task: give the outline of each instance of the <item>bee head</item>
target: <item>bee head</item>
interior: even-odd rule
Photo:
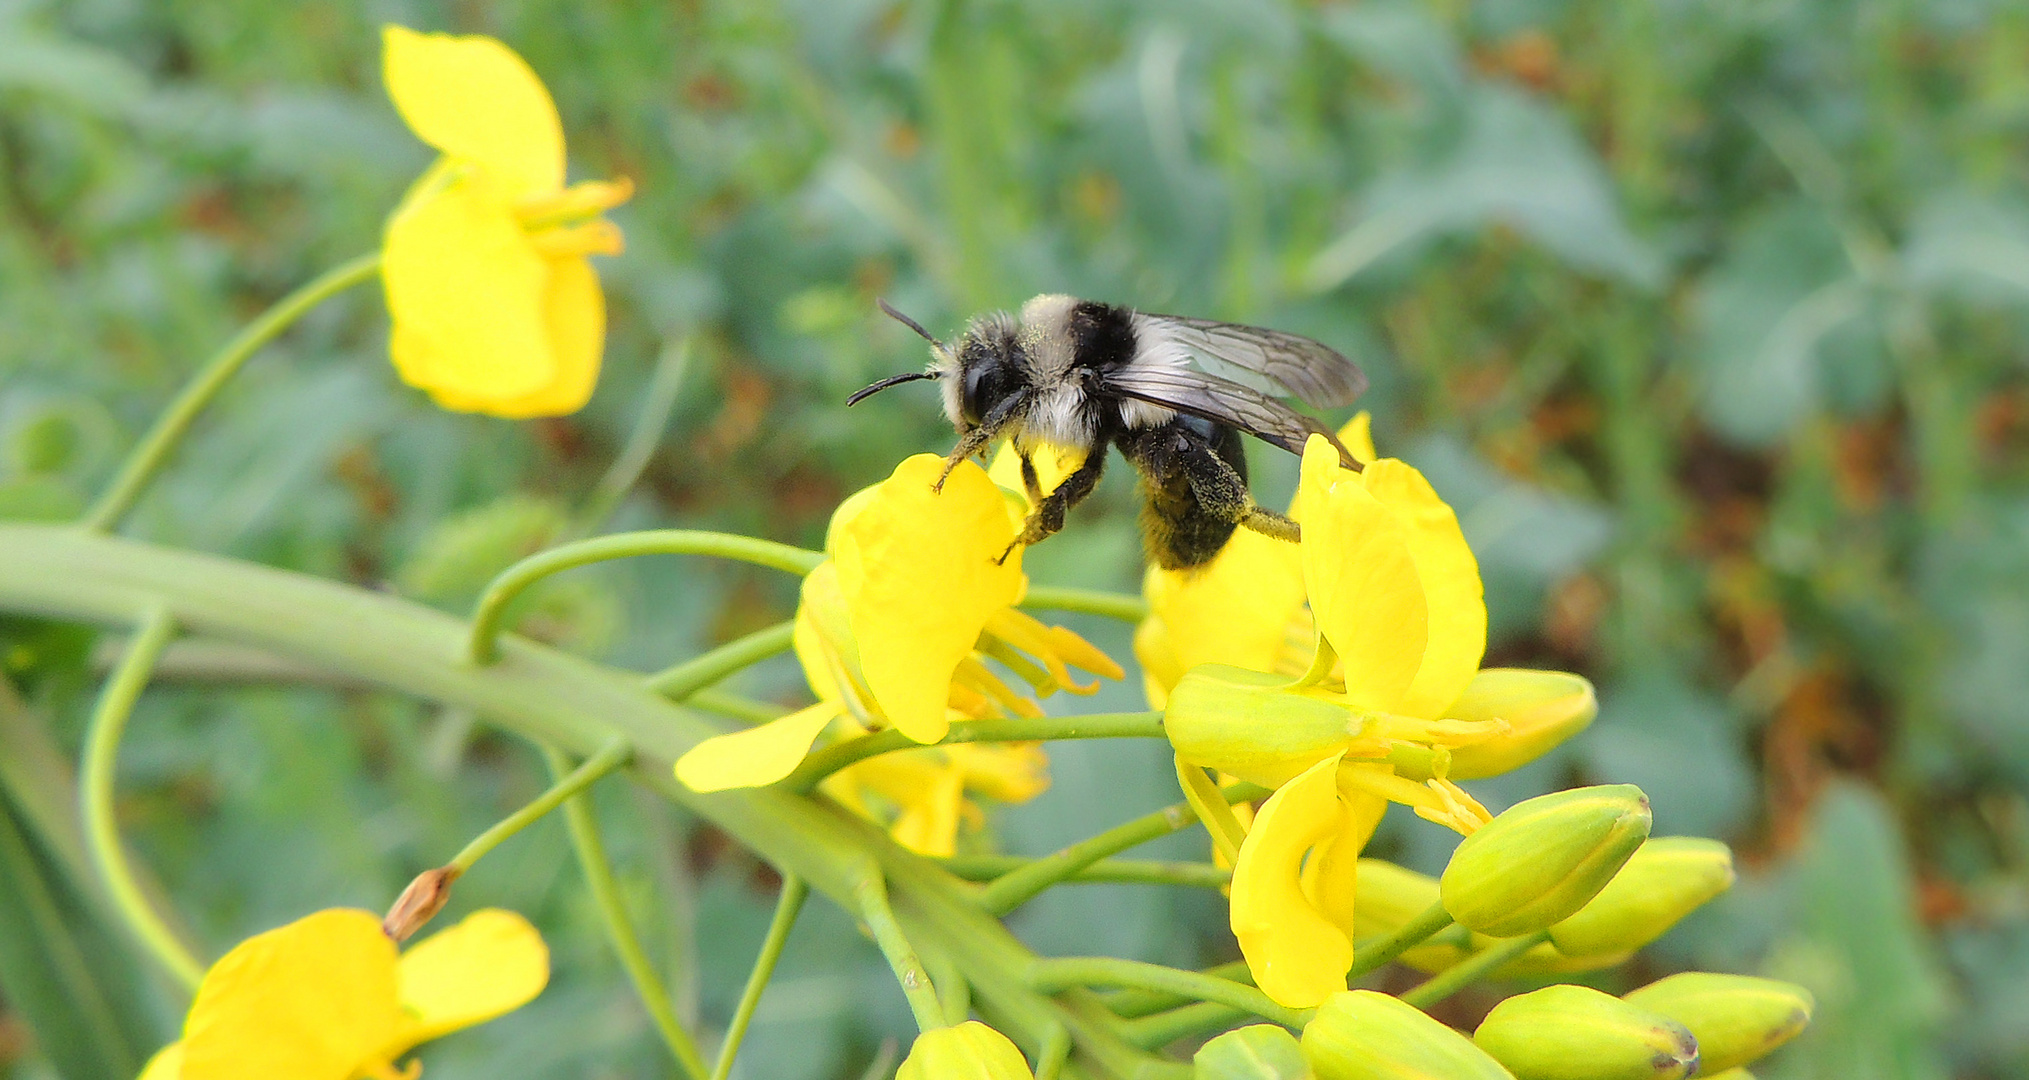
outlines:
[[[1024,352],[1016,321],[1005,312],[996,312],[973,320],[950,351],[950,363],[936,373],[943,382],[945,413],[961,433],[968,434],[982,426],[997,427],[1016,412],[1017,400],[1028,387]]]

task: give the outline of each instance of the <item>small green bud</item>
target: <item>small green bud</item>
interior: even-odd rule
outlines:
[[[1308,1080],[1310,1072],[1297,1039],[1283,1028],[1272,1024],[1257,1024],[1227,1032],[1207,1042],[1194,1056],[1194,1080]]]
[[[1006,1036],[980,1021],[968,1021],[963,1024],[926,1031],[919,1035],[896,1075],[896,1080],[1033,1080],[1033,1076],[1022,1054]]]
[[[1572,985],[1555,985],[1504,1000],[1487,1015],[1472,1040],[1521,1080],[1675,1080],[1693,1074],[1699,1062],[1698,1043],[1681,1023],[1587,987]]]
[[[1808,1024],[1814,1009],[1814,997],[1801,986],[1766,978],[1698,972],[1690,972],[1668,977],[1625,995],[1626,1002],[1665,1015],[1685,1025],[1698,1040],[1707,1074],[1722,1072],[1752,1062],[1800,1033]]]
[[[1269,787],[1279,787],[1316,763],[1345,748],[1362,723],[1350,709],[1321,698],[1286,690],[1287,678],[1220,664],[1205,664],[1188,671],[1169,694],[1163,723],[1174,748],[1182,759]]]
[[[1459,844],[1440,881],[1442,900],[1457,922],[1475,931],[1497,937],[1514,937],[1548,928],[1579,910],[1607,884],[1647,837],[1652,818],[1646,795],[1633,785],[1602,785],[1558,792],[1523,801],[1501,814]]]
[[[1730,849],[1720,841],[1691,837],[1668,837],[1648,839],[1605,887],[1577,913],[1550,928],[1552,941],[1560,952],[1570,956],[1586,956],[1628,952],[1659,937],[1689,913],[1729,888],[1735,879]]]
[[[1479,671],[1459,700],[1445,714],[1447,718],[1470,721],[1503,720],[1508,726],[1507,733],[1487,740],[1454,748],[1449,775],[1452,780],[1468,780],[1499,775],[1528,763],[1585,728],[1597,715],[1597,700],[1591,683],[1581,676],[1565,672],[1498,668]]]
[[[1302,1052],[1319,1080],[1421,1080],[1438,1076],[1450,1080],[1513,1080],[1509,1072],[1466,1037],[1393,996],[1362,990],[1335,993],[1321,1005],[1301,1036]]]

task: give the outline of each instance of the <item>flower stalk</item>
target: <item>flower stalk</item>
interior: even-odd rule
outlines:
[[[554,810],[598,780],[626,764],[633,754],[633,748],[623,740],[614,740],[566,774],[560,774],[553,785],[536,798],[481,833],[456,854],[444,867],[458,875],[464,874],[481,858],[507,839]]]
[[[1444,1000],[1465,987],[1491,974],[1549,939],[1548,931],[1539,931],[1501,941],[1399,995],[1402,1001],[1420,1008],[1427,1008]]]
[[[724,1037],[716,1064],[711,1073],[711,1080],[725,1080],[730,1074],[736,1055],[789,936],[808,896],[808,886],[795,874],[785,874],[774,914],[760,950]]]

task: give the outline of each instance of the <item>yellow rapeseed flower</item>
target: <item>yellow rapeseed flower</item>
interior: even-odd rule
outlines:
[[[1042,714],[1038,705],[995,674],[985,662],[994,658],[1029,682],[1036,694],[1093,692],[1097,685],[1076,682],[1069,668],[1118,679],[1123,673],[1106,655],[1063,627],[1047,626],[1013,607],[1026,588],[1018,548],[1000,563],[1026,510],[971,461],[960,464],[937,493],[932,486],[943,467],[942,458],[920,454],[901,463],[887,480],[847,499],[834,515],[826,544],[831,557],[805,578],[795,625],[794,647],[818,703],[760,727],[706,740],[678,761],[677,776],[696,791],[766,785],[787,777],[828,727],[842,737],[891,726],[926,746],[942,740],[953,720]],[[919,850],[944,851],[968,790],[1015,802],[1043,790],[1040,750],[1014,747],[947,747],[890,764],[863,762],[842,781],[855,800],[871,791],[896,810],[899,835]],[[935,793],[905,790],[904,773],[935,786]]]
[[[441,407],[514,418],[566,414],[583,407],[596,382],[603,345],[605,300],[586,255],[619,253],[621,232],[598,214],[631,196],[629,182],[587,182],[566,188],[564,142],[560,119],[547,90],[522,58],[495,38],[423,34],[389,24],[383,31],[383,74],[388,93],[410,129],[443,155],[412,187],[387,224],[381,269],[392,322],[391,353],[402,380],[428,392]]]
[[[504,1014],[533,999],[548,982],[548,952],[537,932],[520,915],[497,909],[482,910],[400,954],[382,930],[380,917],[361,910],[332,908],[241,942],[206,973],[185,1022],[182,1039],[158,1052],[143,1071],[141,1080],[326,1080],[414,1078],[420,1071],[419,1063],[399,1071],[393,1062],[415,1045]]]
[[[1004,803],[1023,803],[1049,789],[1048,757],[1039,745],[1032,743],[938,745],[876,756],[835,773],[822,784],[823,790],[842,803],[877,821],[886,821],[894,841],[921,854],[947,858],[955,854],[961,823],[977,829],[984,817],[971,796],[975,794]]]

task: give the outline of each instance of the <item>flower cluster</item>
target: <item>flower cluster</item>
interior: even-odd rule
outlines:
[[[1110,658],[1067,629],[1043,624],[1015,607],[1026,589],[1018,548],[1008,552],[1027,510],[1023,499],[997,486],[979,465],[962,462],[937,489],[943,459],[921,454],[901,462],[888,479],[847,499],[834,514],[826,541],[828,559],[804,578],[794,629],[795,651],[817,703],[759,727],[706,740],[678,761],[677,776],[696,791],[767,785],[788,777],[826,730],[840,740],[891,727],[922,747],[857,763],[825,780],[827,792],[870,815],[888,818],[897,841],[926,854],[953,854],[960,822],[971,812],[968,792],[1007,802],[1025,801],[1047,788],[1046,760],[1039,746],[1016,743],[938,746],[956,720],[1042,715],[1035,699],[1018,691],[986,664],[990,658],[1021,678],[1038,698],[1056,692],[1091,693],[1098,684],[1078,682],[1071,668],[1116,679],[1124,674]]]

